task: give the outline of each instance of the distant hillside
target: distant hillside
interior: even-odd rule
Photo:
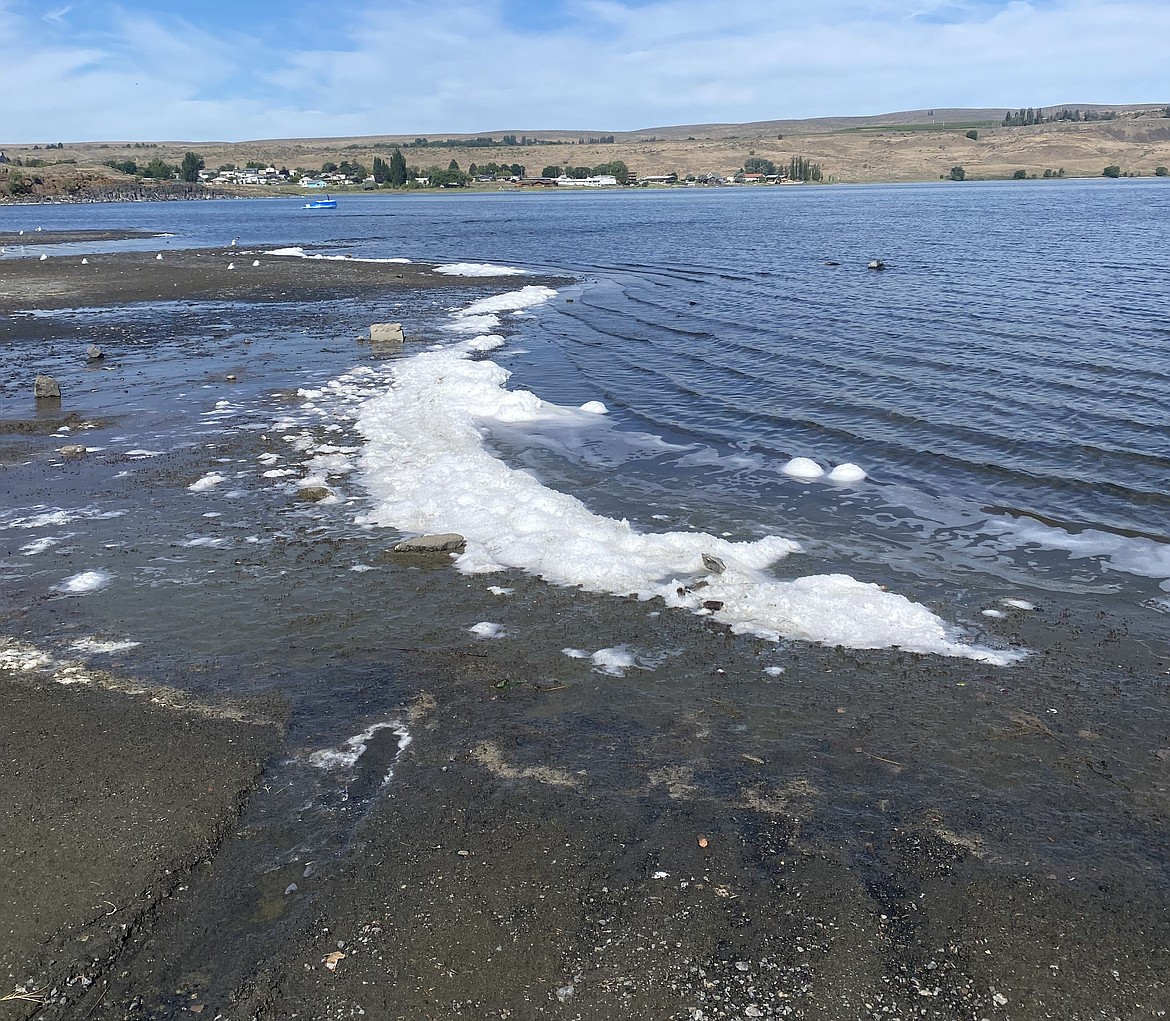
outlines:
[[[411,175],[441,179],[452,161],[463,171],[511,176],[518,167],[531,179],[562,168],[580,171],[623,162],[634,179],[676,174],[679,182],[730,179],[748,165],[773,164],[780,175],[798,159],[815,165],[825,183],[936,181],[954,174],[967,180],[1030,177],[1100,177],[1107,166],[1124,175],[1149,176],[1170,165],[1170,104],[1112,106],[1105,104],[1067,104],[1043,108],[1045,116],[1078,109],[1082,119],[1004,126],[1005,108],[915,110],[869,116],[655,127],[632,132],[508,130],[475,133],[260,140],[241,142],[73,142],[60,144],[0,146],[0,201],[92,200],[121,195],[140,197],[182,197],[188,192],[175,181],[142,182],[143,165],[175,166],[193,151],[210,171],[258,166],[316,173],[328,168],[354,167],[358,182],[400,147]],[[232,187],[237,194],[277,194],[271,186]],[[477,187],[510,187],[495,179]]]

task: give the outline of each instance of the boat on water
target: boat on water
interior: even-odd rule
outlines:
[[[308,209],[331,209],[337,207],[337,201],[328,195],[318,198],[313,198],[302,207]]]

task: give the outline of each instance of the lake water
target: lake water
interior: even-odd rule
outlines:
[[[248,695],[277,688],[293,707],[293,740],[310,766],[353,764],[344,741],[381,722],[402,741],[401,709],[415,689],[407,656],[472,652],[552,685],[578,685],[588,730],[602,701],[652,692],[669,714],[696,698],[686,671],[733,671],[752,687],[760,741],[775,739],[781,682],[802,648],[907,649],[1002,678],[1038,655],[1019,619],[1037,606],[1099,608],[1149,636],[1163,630],[1170,599],[1170,186],[1156,180],[563,194],[341,197],[336,211],[307,211],[291,200],[0,208],[0,230],[136,229],[166,232],[165,239],[55,248],[54,259],[112,250],[224,246],[235,236],[248,256],[290,245],[314,254],[498,265],[572,280],[549,291],[525,278],[454,277],[458,290],[323,304],[172,304],[45,314],[39,343],[7,341],[0,413],[9,420],[31,416],[30,374],[51,371],[96,429],[8,454],[1,520],[4,625],[24,656],[89,663],[190,688]],[[468,551],[453,570],[386,561],[381,552],[403,534],[452,530],[468,536]],[[395,319],[420,341],[394,357],[353,341],[370,323]],[[94,448],[84,463],[52,456],[53,445],[82,441]],[[722,633],[744,639],[715,668],[710,643]],[[91,337],[108,351],[100,372],[77,357]],[[330,500],[308,505],[295,494],[309,480],[331,489]]]

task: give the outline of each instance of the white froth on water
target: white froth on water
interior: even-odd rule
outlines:
[[[988,608],[981,611],[981,615],[991,618],[1003,618],[1005,615],[1003,611],[992,608]]]
[[[1139,536],[1127,536],[1090,528],[1075,532],[1044,524],[1031,518],[1023,517],[1012,519],[994,518],[987,523],[988,529],[996,534],[1000,543],[1014,547],[1033,545],[1048,549],[1066,551],[1072,559],[1093,559],[1118,572],[1154,579],[1170,579],[1170,544]]]
[[[799,456],[789,460],[781,469],[784,473],[794,478],[809,480],[823,477],[825,473],[823,468],[810,458]]]
[[[594,670],[612,676],[624,676],[626,670],[636,665],[636,654],[625,645],[612,648],[604,648],[593,653],[590,657]]]
[[[505,631],[502,625],[494,622],[482,621],[468,628],[470,632],[478,637],[487,639],[505,637]]]
[[[24,555],[29,556],[36,555],[43,552],[62,541],[70,536],[46,536],[24,545],[19,548],[18,552]]]
[[[466,538],[466,549],[454,562],[466,574],[516,568],[555,584],[664,603],[698,613],[715,602],[721,606],[709,614],[735,631],[770,639],[792,638],[855,648],[887,648],[971,658],[1003,666],[1023,655],[964,644],[932,611],[897,594],[842,574],[776,580],[766,570],[800,546],[778,535],[740,543],[698,531],[639,534],[628,522],[595,514],[574,496],[547,488],[528,472],[512,469],[485,447],[493,422],[514,427],[597,420],[594,414],[546,402],[530,391],[507,389],[509,373],[493,361],[475,358],[467,343],[456,343],[391,364],[389,390],[364,402],[357,411],[357,426],[368,442],[360,457],[364,480],[375,505],[358,523],[417,533],[455,532]],[[535,306],[556,295],[548,288],[530,287],[476,302],[455,316],[456,321]],[[789,461],[809,477],[824,471],[810,459]],[[725,571],[712,575],[704,564],[704,553],[723,562]],[[708,584],[694,593],[688,584],[702,577]]]
[[[513,588],[492,585],[488,587],[488,591],[495,595],[500,596],[510,595],[514,592]]]
[[[770,676],[779,676],[785,672],[785,667],[772,665],[764,668],[764,673]]]
[[[346,739],[340,747],[320,750],[311,753],[308,758],[310,764],[320,769],[332,771],[352,768],[368,748],[368,742],[382,729],[392,729],[398,738],[398,756],[410,744],[412,739],[409,731],[401,721],[395,720],[373,724],[358,734]],[[388,772],[386,779],[391,778]]]
[[[608,415],[608,409],[603,402],[594,400],[585,403],[580,406],[580,410],[587,413],[602,415]]]
[[[1028,611],[1036,609],[1034,604],[1029,601],[1015,598],[1007,598],[1002,600],[1003,605],[1013,609]]]
[[[586,650],[577,648],[567,647],[561,650],[564,655],[570,658],[581,659],[588,659],[592,655]]]
[[[224,548],[230,545],[230,540],[218,537],[194,537],[181,543],[181,546],[187,548]]]
[[[0,513],[0,530],[16,528],[23,529],[33,529],[66,524],[79,520],[95,520],[116,518],[125,514],[125,510],[104,511],[97,507],[90,506],[68,510],[57,508],[50,509],[43,506],[39,506]]]
[[[85,594],[103,589],[111,582],[112,576],[107,572],[100,570],[88,570],[69,577],[56,586],[55,591],[67,594]]]
[[[141,646],[140,642],[128,640],[119,641],[103,640],[91,636],[79,639],[71,643],[70,648],[74,651],[85,654],[113,654],[123,652]]]
[[[828,477],[831,481],[842,483],[854,483],[862,481],[867,478],[867,473],[858,465],[851,463],[843,463],[835,467],[829,472]]]
[[[435,272],[446,275],[470,277],[487,277],[517,275],[526,275],[526,271],[520,268],[483,263],[451,263],[434,267]]]
[[[345,254],[337,255],[330,255],[309,253],[302,247],[288,247],[269,251],[263,254],[274,256],[296,257],[304,259],[334,261],[346,261],[368,263],[391,264],[411,264],[411,259],[401,257],[389,258],[357,257]]]
[[[202,492],[207,491],[223,483],[227,479],[224,475],[218,472],[213,471],[206,474],[188,487],[189,490],[195,492]]]

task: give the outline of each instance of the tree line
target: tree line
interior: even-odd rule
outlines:
[[[1058,112],[1046,114],[1043,108],[1022,108],[1017,111],[1007,111],[1000,125],[1009,127],[1037,125],[1042,123],[1107,121],[1117,119],[1118,115],[1115,110],[1099,111],[1061,108]]]

